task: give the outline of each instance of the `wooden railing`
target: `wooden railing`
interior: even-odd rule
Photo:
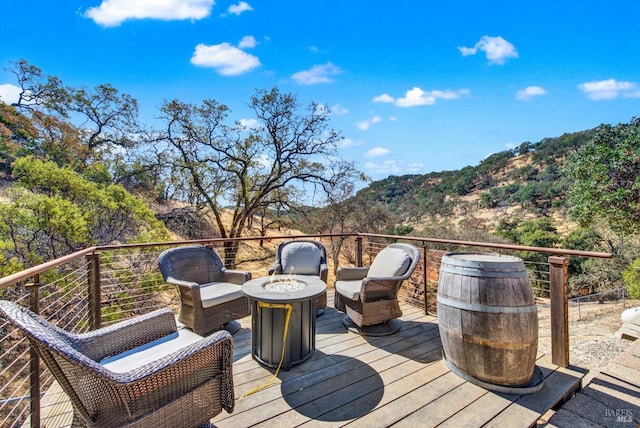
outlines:
[[[156,265],[157,255],[168,247],[199,244],[218,248],[231,241],[223,239],[101,246],[91,247],[16,273],[0,279],[0,298],[18,302],[69,330],[79,332],[95,329],[118,320],[167,306],[177,310],[178,298],[175,289],[164,283]],[[411,278],[403,284],[400,296],[407,303],[424,308],[425,312],[434,313],[440,258],[447,251],[488,251],[509,253],[530,252],[548,255],[548,290],[550,299],[552,363],[566,368],[569,364],[568,305],[568,265],[570,256],[612,258],[612,254],[549,248],[527,247],[513,245],[374,234],[332,234],[328,235],[265,236],[234,239],[239,242],[239,251],[236,255],[237,267],[251,271],[256,276],[265,274],[273,261],[274,249],[278,242],[289,239],[304,238],[320,240],[328,249],[330,270],[329,285],[332,286],[334,269],[340,264],[368,265],[377,252],[392,241],[406,241],[422,249],[423,258]],[[26,420],[33,426],[41,426],[41,394],[52,382],[51,375],[41,369],[39,358],[30,348],[24,338],[18,338],[7,323],[0,318],[0,386],[0,413],[0,426],[19,426]]]

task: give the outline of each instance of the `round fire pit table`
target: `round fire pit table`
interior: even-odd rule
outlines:
[[[290,275],[274,275],[272,276],[255,278],[243,284],[242,292],[252,303],[252,355],[255,360],[262,364],[272,368],[278,367],[282,358],[282,369],[288,371],[290,367],[301,363],[310,357],[315,349],[315,298],[326,291],[326,283],[318,278],[313,277]],[[285,326],[288,334],[284,337]]]

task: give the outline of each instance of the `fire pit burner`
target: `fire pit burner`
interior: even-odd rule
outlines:
[[[303,290],[307,287],[307,283],[301,280],[293,278],[283,278],[279,279],[267,281],[262,284],[263,289],[268,292],[277,293],[288,293]]]

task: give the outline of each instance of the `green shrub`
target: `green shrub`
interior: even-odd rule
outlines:
[[[640,299],[640,259],[636,259],[629,267],[622,272],[622,274],[628,295],[632,298],[636,299]]]

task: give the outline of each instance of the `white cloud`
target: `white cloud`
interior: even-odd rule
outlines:
[[[578,88],[588,95],[587,97],[594,100],[613,99],[619,96],[634,98],[640,97],[640,92],[636,83],[625,81],[618,81],[614,79],[609,79],[605,80],[587,82],[579,85]]]
[[[461,89],[457,91],[449,90],[442,91],[438,90],[434,90],[429,94],[435,98],[439,98],[449,100],[457,99],[461,97],[461,96],[465,96],[469,94],[469,90],[465,89]]]
[[[261,125],[259,121],[255,119],[251,118],[252,119],[240,119],[239,121],[240,125],[244,127],[246,129],[259,129]]]
[[[528,86],[528,87],[524,89],[517,92],[517,99],[522,100],[528,100],[533,97],[538,96],[545,95],[547,91],[543,88],[539,86]]]
[[[380,147],[374,147],[366,152],[364,155],[367,158],[373,158],[377,157],[384,156],[390,153],[390,150],[386,148]]]
[[[318,104],[316,104],[315,114],[320,115],[330,115],[331,113],[331,111],[328,105],[320,103]]]
[[[19,96],[22,90],[20,87],[10,84],[2,84],[0,87],[0,100],[6,104],[10,104],[17,103],[19,99]]]
[[[251,48],[256,47],[257,43],[256,39],[252,36],[244,36],[241,40],[238,45],[239,48]]]
[[[268,155],[264,154],[263,154],[258,155],[253,157],[253,161],[264,168],[269,168],[271,165],[271,160]]]
[[[406,92],[404,98],[398,98],[395,103],[397,106],[404,107],[409,107],[425,105],[430,105],[435,104],[436,100],[435,96],[428,93],[417,87],[415,87],[410,90]]]
[[[212,9],[216,0],[165,0],[161,1],[153,0],[103,0],[99,7],[90,7],[84,14],[84,16],[93,20],[97,24],[106,27],[119,26],[124,20],[141,19],[180,20],[192,19],[191,20],[203,19],[210,15]]]
[[[493,37],[484,35],[473,47],[458,47],[459,50],[463,56],[475,55],[479,51],[484,51],[490,64],[503,64],[507,58],[518,58],[518,53],[514,45],[499,36]]]
[[[208,67],[214,68],[221,74],[226,76],[237,75],[247,72],[261,65],[258,58],[239,49],[225,42],[217,45],[212,45],[198,44],[191,59],[191,63],[197,66]]]
[[[461,89],[456,91],[450,90],[434,90],[426,92],[417,86],[406,92],[404,97],[398,98],[396,99],[386,93],[378,96],[374,97],[373,102],[393,103],[397,106],[402,107],[410,107],[426,105],[432,105],[436,103],[437,99],[446,99],[448,100],[457,99],[470,93],[467,89]]]
[[[410,162],[406,164],[406,168],[408,173],[416,173],[422,171],[424,168],[424,163],[420,162]]]
[[[254,9],[247,3],[243,1],[241,1],[236,5],[231,5],[227,10],[228,13],[236,15],[239,15],[244,12],[249,11],[253,11]]]
[[[463,56],[475,55],[477,52],[477,48],[459,47],[458,48],[460,52],[461,52]]]
[[[297,83],[303,85],[310,85],[320,83],[328,83],[333,82],[332,76],[342,73],[341,69],[330,62],[323,65],[315,65],[309,70],[301,71],[292,75],[292,79]]]
[[[349,110],[345,108],[339,104],[336,104],[330,108],[330,112],[332,115],[339,116],[345,115],[349,113]]]
[[[409,162],[393,160],[386,160],[381,162],[366,162],[364,165],[364,169],[371,175],[377,176],[386,175],[401,175],[414,173],[418,173],[424,170],[424,164],[419,162]]]
[[[393,160],[386,160],[381,162],[365,162],[364,166],[365,170],[369,171],[375,175],[382,175],[401,174],[401,168],[397,161]]]
[[[356,146],[362,145],[362,142],[361,142],[345,137],[338,142],[338,147],[341,148],[348,148]]]
[[[361,130],[369,130],[372,125],[381,121],[383,119],[379,116],[377,115],[370,118],[356,123],[357,128]]]
[[[377,96],[373,98],[373,102],[391,103],[395,102],[395,99],[391,96],[385,93],[384,94]]]

